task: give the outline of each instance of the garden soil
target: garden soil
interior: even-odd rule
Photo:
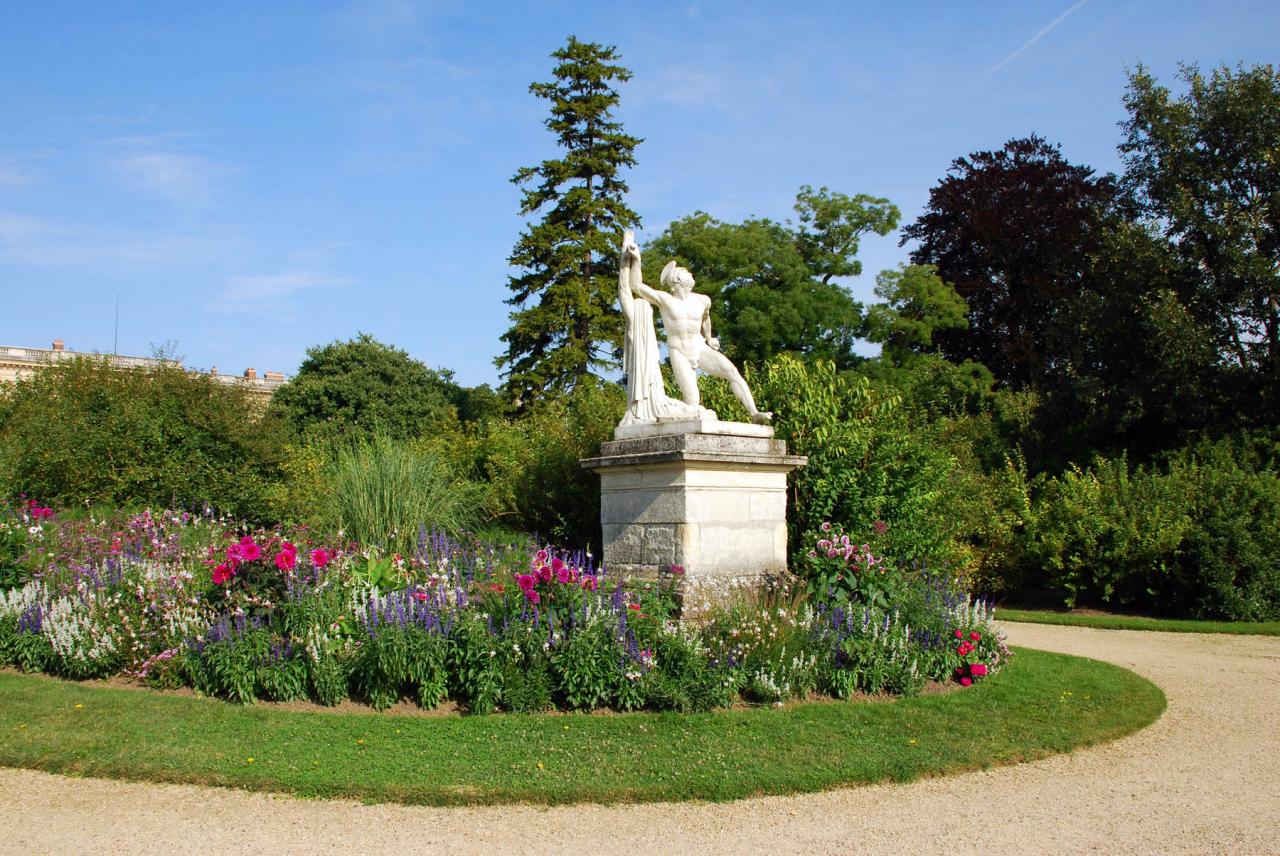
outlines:
[[[519,806],[449,809],[306,800],[204,787],[155,785],[68,778],[31,771],[0,769],[0,852],[9,853],[418,853],[795,853],[1183,853],[1280,854],[1280,638],[1104,630],[1011,623],[1005,625],[1012,644],[1102,659],[1133,670],[1156,682],[1168,696],[1168,711],[1153,726],[1116,742],[1025,764],[898,785],[865,786],[799,796],[750,799],[726,804],[661,804],[540,808]]]

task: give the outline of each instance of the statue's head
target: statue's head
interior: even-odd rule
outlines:
[[[678,266],[675,261],[670,261],[663,269],[660,276],[660,283],[672,293],[683,296],[692,291],[695,281],[691,273],[685,268]]]

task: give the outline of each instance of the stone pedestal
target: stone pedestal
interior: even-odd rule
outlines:
[[[602,444],[600,455],[580,462],[601,476],[601,515],[605,566],[610,573],[631,577],[654,577],[681,565],[689,586],[717,588],[734,580],[755,579],[784,573],[787,565],[787,532],[786,527],[787,473],[807,462],[805,457],[786,454],[785,442],[773,439],[771,427],[701,419],[644,426],[639,437],[635,429],[619,428],[614,441]]]

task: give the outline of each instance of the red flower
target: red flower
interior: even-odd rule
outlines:
[[[641,609],[640,604],[627,603],[627,609],[633,611],[637,611]]]
[[[212,581],[217,585],[221,585],[228,581],[236,572],[234,565],[228,563],[224,563],[216,566],[212,574]]]
[[[955,638],[959,639],[963,639],[964,635],[962,629],[956,629],[954,632]]]
[[[972,679],[968,677],[960,677],[960,683],[964,686],[970,686],[972,683]]]
[[[974,642],[981,640],[981,635],[976,631],[969,633],[969,639]]]
[[[427,593],[418,591],[419,592],[414,592],[412,596],[416,599],[420,601],[426,601],[429,596]]]
[[[500,593],[505,591],[504,585],[500,583],[493,583],[488,587],[491,591]]]
[[[596,577],[588,575],[584,575],[581,580],[580,585],[585,591],[595,592],[598,587],[598,581]]]

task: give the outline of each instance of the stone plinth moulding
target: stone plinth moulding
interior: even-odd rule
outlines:
[[[772,427],[705,420],[676,420],[646,426],[644,437],[620,428],[614,441],[603,443],[599,456],[582,460],[582,465],[600,475],[604,563],[610,573],[630,577],[655,577],[682,566],[688,586],[716,588],[732,580],[755,579],[784,574],[787,566],[787,532],[786,525],[787,473],[805,464],[808,458],[787,454],[785,442],[772,438]]]

